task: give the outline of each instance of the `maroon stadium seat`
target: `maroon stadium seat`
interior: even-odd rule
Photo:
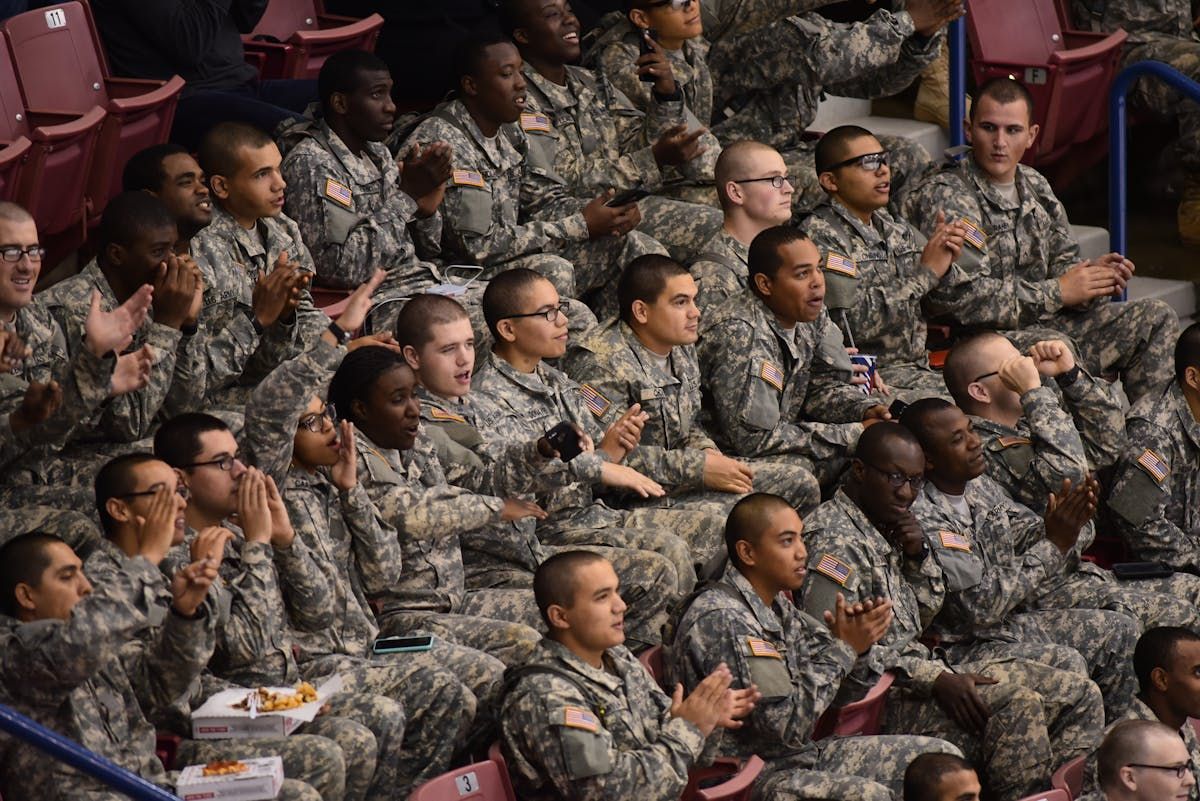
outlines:
[[[977,84],[994,77],[1010,76],[1024,85],[1035,99],[1034,121],[1041,126],[1041,134],[1025,156],[1025,162],[1035,166],[1059,161],[1074,145],[1084,144],[1107,132],[1107,92],[1115,73],[1126,34],[1122,30],[1108,35],[1063,29],[1055,0],[1013,0],[1003,3],[973,3],[968,6],[968,27],[973,55],[972,68]]]
[[[252,32],[243,38],[248,61],[258,68],[263,79],[315,79],[326,58],[337,52],[350,49],[373,51],[384,20],[378,13],[362,19],[325,14],[322,0],[270,0],[266,11]]]
[[[516,797],[511,782],[511,778],[508,772],[506,760],[503,755],[502,749],[499,741],[495,741],[489,748],[488,753],[489,760],[496,764],[500,778],[504,786],[506,797],[512,801],[516,801]]]
[[[408,801],[513,801],[507,794],[496,764],[490,760],[471,764],[443,774],[417,787],[408,797]]]
[[[894,674],[886,671],[872,689],[860,700],[841,707],[829,707],[819,719],[814,728],[813,739],[822,739],[831,735],[849,736],[854,735],[872,735],[880,733],[880,721],[885,704],[887,694],[894,681]]]
[[[1063,765],[1054,772],[1051,779],[1051,785],[1054,789],[1064,791],[1071,799],[1079,796],[1082,789],[1086,755],[1071,760]]]
[[[87,188],[93,220],[97,219],[108,199],[120,190],[122,166],[136,151],[167,141],[183,79],[176,75],[168,81],[111,78],[88,5],[75,1],[19,14],[4,21],[4,29],[23,93],[31,108],[57,110],[79,115],[98,105],[107,112]]]
[[[1020,800],[1023,801],[1072,801],[1072,797],[1069,794],[1062,790],[1055,789],[1041,792]]]
[[[717,757],[710,766],[693,768],[689,773],[689,782],[681,797],[681,801],[747,801],[751,796],[754,783],[761,773],[764,766],[763,760],[757,756],[752,756],[745,760]],[[717,779],[721,779],[719,784],[710,784]]]

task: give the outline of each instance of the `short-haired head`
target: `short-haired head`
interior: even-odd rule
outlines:
[[[235,121],[225,121],[214,126],[204,137],[199,148],[198,157],[199,164],[210,180],[215,176],[231,178],[241,170],[240,151],[244,148],[254,150],[274,143],[272,137],[255,126]]]
[[[936,429],[938,416],[950,410],[958,411],[958,407],[942,398],[936,397],[925,397],[917,400],[906,406],[900,416],[899,425],[911,432],[927,453],[933,443],[933,434]]]
[[[1186,628],[1174,626],[1161,626],[1146,629],[1137,642],[1133,655],[1133,669],[1139,685],[1139,693],[1145,694],[1154,690],[1154,671],[1161,670],[1170,673],[1177,657],[1177,649],[1181,643],[1200,642],[1200,635]]]
[[[1144,720],[1122,720],[1111,728],[1105,736],[1097,752],[1097,778],[1101,790],[1109,794],[1121,787],[1121,771],[1131,764],[1148,762],[1165,742],[1180,742],[1179,732],[1158,721]]]
[[[16,598],[17,585],[25,584],[35,588],[40,585],[43,574],[51,563],[50,547],[55,544],[65,544],[64,540],[53,534],[34,531],[17,535],[0,545],[0,612],[15,619],[20,616],[20,606]]]
[[[96,236],[97,252],[103,254],[110,245],[118,245],[124,248],[131,248],[150,232],[177,228],[175,219],[163,202],[154,195],[140,191],[126,191],[118,194],[111,199],[103,212]]]
[[[534,574],[533,586],[535,601],[543,621],[550,627],[549,607],[554,606],[570,608],[574,603],[578,585],[576,577],[580,569],[593,564],[606,561],[604,557],[592,551],[578,550],[558,552],[549,557],[538,566]]]
[[[524,305],[528,299],[530,290],[540,282],[549,281],[545,277],[533,270],[526,268],[513,268],[500,273],[488,282],[481,301],[484,318],[488,328],[494,338],[501,340],[497,327],[500,321],[512,316],[525,313]]]
[[[485,26],[463,35],[456,49],[453,64],[453,76],[455,85],[460,86],[465,78],[477,79],[481,77],[481,70],[491,48],[498,46],[516,47],[507,34],[495,27]]]
[[[903,785],[903,801],[939,801],[939,788],[944,778],[950,775],[964,771],[974,772],[973,766],[963,758],[955,754],[940,752],[928,752],[919,755],[910,762],[905,771]]]
[[[136,468],[141,465],[161,460],[153,454],[145,452],[135,452],[118,456],[110,460],[99,469],[94,481],[95,502],[102,529],[107,538],[111,538],[116,532],[117,523],[109,513],[107,507],[109,500],[125,496],[134,491],[137,483]]]
[[[756,546],[765,533],[771,514],[781,509],[792,509],[791,505],[782,497],[770,493],[756,492],[747,495],[738,501],[731,510],[727,518],[724,530],[724,536],[728,557],[734,566],[740,568],[744,567],[737,551],[737,542],[744,541]]]
[[[969,121],[974,122],[979,102],[985,98],[989,98],[995,102],[1002,105],[1020,101],[1025,104],[1028,115],[1028,119],[1032,119],[1034,104],[1033,96],[1025,86],[1017,81],[1006,76],[997,76],[989,79],[976,89],[974,95],[975,99],[969,110]]]
[[[914,447],[920,452],[921,446],[919,439],[906,427],[893,421],[885,420],[874,424],[864,430],[855,447],[855,458],[873,464],[880,464],[893,457],[896,449],[900,447]]]
[[[469,318],[465,309],[454,299],[446,296],[432,293],[423,293],[413,297],[401,308],[395,324],[394,333],[396,343],[401,347],[410,346],[419,350],[432,339],[434,326],[455,322]]]
[[[975,406],[975,401],[969,395],[968,388],[979,376],[995,368],[991,363],[991,350],[998,341],[1007,341],[1003,336],[995,332],[982,332],[956,342],[947,355],[943,369],[943,379],[951,395],[959,406],[970,413]]]
[[[33,215],[21,205],[12,201],[0,201],[0,221],[16,223],[35,222]]]
[[[864,127],[855,125],[841,125],[827,132],[818,140],[814,155],[815,170],[818,175],[831,170],[834,166],[847,158],[850,151],[850,144],[864,137],[874,137],[873,133]]]
[[[1191,323],[1180,335],[1175,346],[1174,355],[1175,377],[1181,387],[1191,386],[1193,391],[1200,390],[1200,323]],[[1193,371],[1189,380],[1188,372],[1189,368]]]
[[[757,158],[764,154],[779,154],[774,148],[764,143],[754,140],[745,139],[736,141],[723,148],[716,161],[714,168],[715,183],[719,202],[724,211],[735,205],[729,198],[729,184],[750,177],[753,169]]]
[[[790,225],[780,225],[768,228],[758,233],[750,244],[748,258],[749,285],[756,294],[760,294],[756,285],[755,276],[760,274],[772,280],[776,278],[778,272],[785,264],[785,260],[780,251],[783,247],[792,243],[809,240],[808,234]]]
[[[687,269],[678,262],[668,256],[660,254],[644,254],[631,261],[622,272],[618,280],[617,295],[620,319],[629,325],[633,319],[632,307],[635,300],[652,305],[666,289],[668,281],[675,276],[689,274]]]
[[[173,143],[162,143],[147,147],[134,154],[125,165],[122,175],[122,189],[127,192],[145,191],[157,194],[161,192],[167,179],[164,163],[167,158],[174,155],[188,154],[188,150],[183,146]]]
[[[154,455],[172,467],[179,468],[194,462],[202,451],[201,435],[211,431],[229,431],[228,425],[220,419],[210,414],[195,412],[189,412],[170,418],[161,425],[154,438]]]
[[[340,51],[329,57],[321,67],[317,81],[317,91],[324,116],[329,119],[335,113],[331,103],[332,97],[335,93],[352,93],[364,84],[369,74],[376,73],[390,73],[387,63],[374,53],[357,49]]]

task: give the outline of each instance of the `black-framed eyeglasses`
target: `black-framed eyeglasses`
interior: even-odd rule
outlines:
[[[191,469],[209,466],[214,466],[225,472],[231,472],[235,463],[240,461],[240,453],[234,453],[236,454],[223,456],[210,460],[181,465],[180,469]]]
[[[855,164],[858,164],[865,172],[874,172],[878,171],[880,167],[889,163],[890,151],[884,150],[876,152],[865,154],[847,159],[829,166],[823,172],[830,171]]]
[[[300,418],[298,422],[298,426],[313,433],[321,433],[324,429],[325,420],[328,420],[331,424],[336,425],[338,421],[335,405],[329,402],[321,412],[309,414]]]
[[[507,315],[499,319],[514,319],[538,317],[542,317],[549,322],[555,322],[560,314],[565,315],[570,305],[565,301],[560,301],[558,304],[547,309],[530,313]]]
[[[1125,767],[1130,767],[1161,770],[1175,773],[1176,779],[1183,779],[1186,774],[1194,770],[1194,762],[1190,759],[1186,762],[1179,765],[1155,765],[1139,763],[1127,763]]]
[[[787,175],[781,175],[779,176],[773,176],[735,180],[732,182],[737,183],[769,182],[772,187],[776,189],[781,189],[786,182],[789,186],[793,184]]]
[[[657,2],[651,2],[646,5],[651,8],[665,7],[669,6],[675,11],[685,10],[691,6],[695,0],[660,0]]]
[[[999,371],[995,370],[981,375],[975,378],[971,383],[979,382],[991,377],[999,375]]]
[[[24,248],[13,245],[8,246],[0,246],[0,259],[6,262],[13,263],[19,262],[23,256],[27,256],[31,262],[41,262],[47,252],[45,248],[39,245],[34,245]]]
[[[898,489],[906,483],[916,492],[921,491],[925,482],[925,478],[923,474],[912,476],[907,476],[902,473],[886,471],[862,459],[863,464],[884,476],[892,487]]]
[[[157,494],[165,485],[161,484],[147,490],[122,494],[114,497],[122,499],[127,499],[137,497],[152,496]],[[174,492],[186,501],[190,498],[190,489],[185,485],[181,483],[176,485]]]

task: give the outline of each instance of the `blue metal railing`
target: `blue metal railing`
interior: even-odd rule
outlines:
[[[180,801],[177,796],[153,784],[84,748],[73,741],[47,728],[4,705],[0,705],[0,730],[41,750],[47,754],[106,784],[123,793],[135,801]]]
[[[960,18],[950,24],[948,31],[949,49],[949,136],[951,145],[956,147],[965,143],[963,121],[966,115],[966,36],[965,21]]]
[[[1200,102],[1200,85],[1165,63],[1154,61],[1145,61],[1136,63],[1122,70],[1114,80],[1109,92],[1109,216],[1110,250],[1125,254],[1127,243],[1127,130],[1126,95],[1138,78],[1160,79],[1193,101]]]

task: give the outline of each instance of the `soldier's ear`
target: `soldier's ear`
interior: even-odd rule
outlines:
[[[546,616],[549,622],[549,629],[563,631],[569,629],[570,625],[566,617],[564,607],[557,604],[551,604],[546,611]]]
[[[754,273],[753,278],[754,284],[760,296],[764,298],[770,297],[772,288],[772,282],[770,278],[763,273]]]
[[[335,92],[330,95],[330,105],[332,110],[339,115],[344,115],[348,113],[348,104],[346,94],[342,92]]]
[[[405,345],[402,349],[402,354],[409,365],[415,372],[419,372],[421,362],[419,353],[416,348],[411,345]]]
[[[1158,692],[1165,692],[1167,688],[1167,671],[1161,667],[1156,667],[1152,669],[1150,676],[1151,684]]]
[[[225,176],[217,175],[213,175],[209,177],[209,184],[210,192],[220,200],[224,201],[229,198],[229,182]]]
[[[33,590],[27,583],[19,582],[14,588],[14,597],[19,608],[32,613],[36,608],[36,604],[33,598]]]
[[[125,523],[129,522],[131,518],[130,510],[123,500],[115,498],[108,498],[105,503],[105,510],[110,517],[118,522]]]
[[[851,469],[855,480],[861,483],[865,476],[865,467],[864,462],[860,459],[856,458],[851,461]]]
[[[646,303],[641,300],[635,300],[631,306],[632,317],[640,324],[645,325],[648,320],[648,308]]]
[[[756,566],[757,562],[753,545],[748,540],[740,539],[735,544],[735,549],[740,563],[748,567],[752,567]]]
[[[355,398],[351,403],[350,411],[352,420],[363,420],[368,416],[366,407],[363,401]]]
[[[523,28],[515,28],[511,34],[511,38],[519,45],[528,45],[530,41],[527,30]]]
[[[962,123],[965,142],[969,145],[973,144],[972,139],[972,129],[970,117],[966,117]]]
[[[1184,384],[1194,390],[1200,390],[1200,368],[1193,366],[1185,367],[1184,380]]]
[[[1029,135],[1028,146],[1032,146],[1036,140],[1037,137],[1040,132],[1040,125],[1034,124],[1029,125]]]
[[[109,264],[118,265],[122,263],[125,252],[125,248],[121,245],[117,243],[110,243],[105,246],[104,251],[105,258]]]
[[[497,337],[507,343],[514,343],[517,338],[515,330],[512,321],[508,319],[497,321],[496,328]]]
[[[473,97],[478,96],[478,85],[474,77],[470,75],[462,75],[459,81],[461,91],[464,96]]]
[[[628,11],[628,17],[630,21],[638,30],[643,36],[645,31],[653,27],[647,12],[643,9],[635,8]]]
[[[967,393],[970,398],[978,403],[989,406],[991,402],[990,393],[987,389],[981,382],[975,381],[967,385]]]
[[[832,172],[828,171],[820,173],[818,177],[819,185],[828,193],[833,194],[837,192],[838,188],[835,176]]]

